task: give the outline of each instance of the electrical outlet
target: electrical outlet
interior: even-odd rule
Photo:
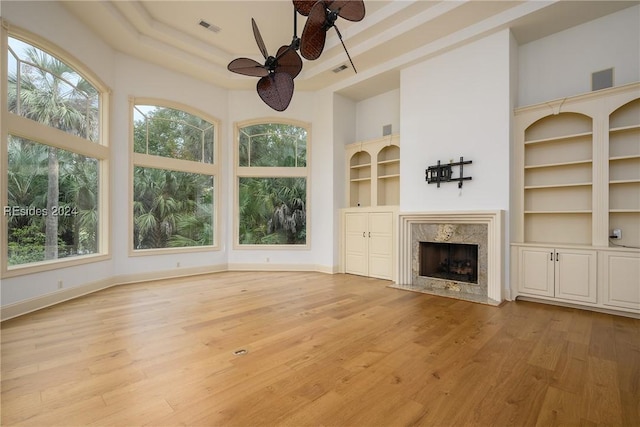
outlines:
[[[266,257],[266,262],[269,263],[270,262],[270,258],[268,257]]]
[[[62,280],[58,280],[57,285],[58,289],[62,289],[63,287],[63,282]]]
[[[176,263],[176,267],[179,268],[181,267],[181,263],[179,261]]]
[[[622,234],[621,229],[614,229],[612,232],[612,234],[613,238],[617,239],[621,239]]]

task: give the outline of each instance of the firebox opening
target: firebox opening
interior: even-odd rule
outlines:
[[[472,244],[443,243],[439,242],[420,242],[419,251],[419,261],[420,259],[419,272],[420,276],[430,277],[443,279],[478,284],[478,245]]]

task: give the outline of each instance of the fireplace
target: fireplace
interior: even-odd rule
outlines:
[[[419,276],[428,277],[477,284],[478,282],[478,244],[473,244],[430,242],[419,242]]]
[[[503,300],[503,281],[504,277],[503,258],[503,211],[472,211],[468,212],[437,212],[400,214],[400,230],[398,279],[394,287],[407,290],[494,305],[499,305]]]

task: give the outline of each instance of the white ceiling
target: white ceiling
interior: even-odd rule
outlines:
[[[296,90],[316,90],[327,86],[357,101],[399,87],[399,69],[504,28],[511,28],[520,45],[637,4],[639,1],[522,1],[500,0],[441,1],[365,0],[366,16],[362,21],[355,23],[339,19],[337,24],[357,69],[357,74],[350,68],[337,73],[331,71],[342,64],[350,65],[334,30],[330,30],[325,49],[320,58],[314,61],[305,60],[302,72],[296,79]],[[249,89],[255,87],[257,79],[228,72],[226,65],[236,57],[248,57],[263,62],[252,32],[251,17],[256,20],[269,53],[274,54],[280,46],[289,44],[293,35],[293,6],[290,0],[221,1],[113,0],[63,1],[64,6],[116,50],[229,89]],[[201,19],[221,29],[217,33],[199,26]],[[302,34],[306,18],[298,14],[298,37]]]

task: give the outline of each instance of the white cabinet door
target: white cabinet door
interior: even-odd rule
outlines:
[[[597,299],[596,284],[597,286],[596,252],[588,250],[523,247],[519,247],[519,289],[519,293],[549,297],[581,302],[596,303]]]
[[[345,212],[344,217],[344,228],[345,236],[344,251],[345,273],[367,276],[390,280],[393,278],[394,268],[394,212]]]
[[[368,260],[369,264],[369,276],[384,279],[392,279],[393,255],[393,214],[390,212],[369,213],[367,237],[369,254]]]
[[[602,252],[603,261],[601,264],[603,271],[601,276],[603,279],[603,303],[608,306],[632,309],[640,314],[640,253],[626,252]]]
[[[554,296],[554,265],[555,254],[553,248],[525,248],[521,247],[519,250],[519,263],[520,267],[519,282],[519,289],[521,293],[528,294],[546,296]]]
[[[345,213],[345,272],[347,273],[368,276],[368,240],[367,236],[368,228],[368,213]]]
[[[583,250],[571,250],[557,250],[554,256],[555,260],[555,297],[575,301],[596,303],[596,251]]]

